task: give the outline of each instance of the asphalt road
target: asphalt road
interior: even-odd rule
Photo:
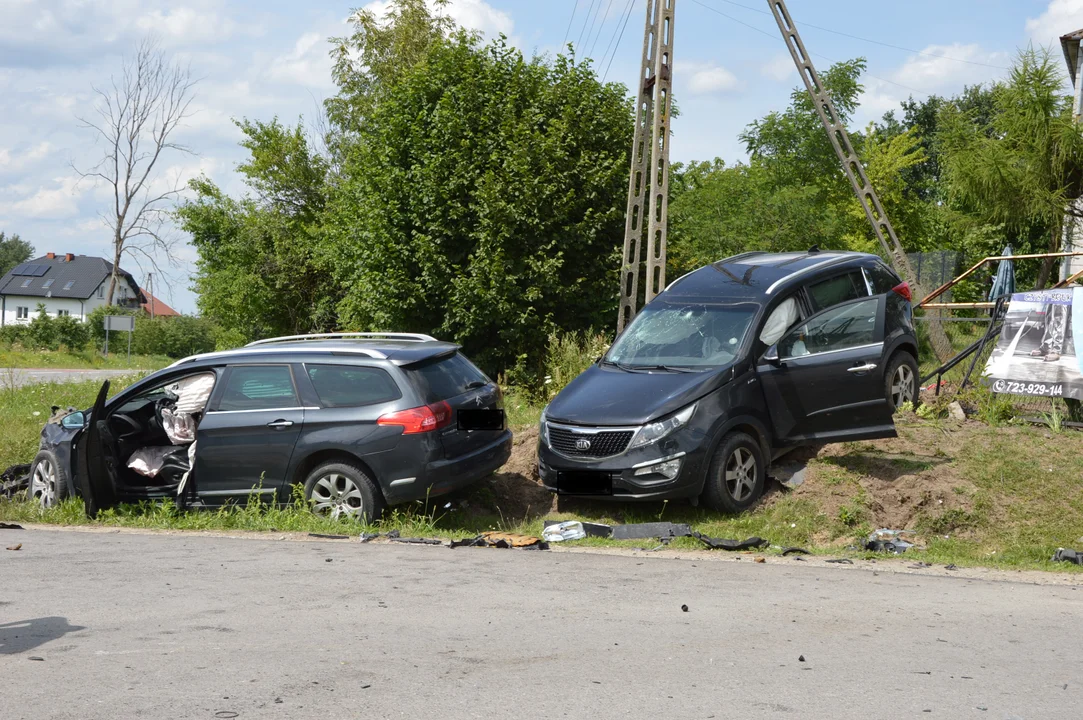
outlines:
[[[330,541],[296,542],[199,536],[0,530],[0,548],[22,543],[21,551],[0,551],[0,718],[57,718],[554,718],[1077,718],[1083,697],[1079,668],[1083,643],[1083,589],[801,565],[719,562],[555,552],[380,545]]]
[[[116,377],[131,374],[140,371],[133,369],[110,370],[106,369],[16,369],[5,371],[4,380],[5,385],[19,387],[36,384],[55,382],[76,382],[88,380],[97,380],[102,381]]]

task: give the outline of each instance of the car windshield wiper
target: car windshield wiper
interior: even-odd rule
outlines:
[[[626,372],[641,372],[644,368],[644,366],[632,365],[602,358],[601,364],[614,366]]]
[[[634,367],[649,370],[660,370],[668,372],[683,373],[687,373],[700,372],[697,370],[689,367],[675,366],[659,364],[651,366],[643,365],[638,365]]]

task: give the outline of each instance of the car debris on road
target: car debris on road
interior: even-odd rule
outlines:
[[[1062,548],[1058,548],[1052,558],[1052,562],[1064,562],[1073,563],[1079,565],[1083,565],[1083,551]]]

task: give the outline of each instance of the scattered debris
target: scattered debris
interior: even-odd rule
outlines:
[[[710,549],[721,549],[729,551],[735,551],[757,549],[764,548],[770,544],[768,541],[756,536],[750,537],[743,541],[738,541],[730,539],[708,537],[696,532],[692,532],[691,536],[701,541]]]
[[[912,569],[922,569],[931,567],[932,565],[931,563],[920,561],[917,562],[908,566]]]
[[[797,555],[807,555],[812,554],[807,550],[802,548],[796,547],[787,547],[782,549],[781,554],[782,556]]]
[[[766,562],[764,557],[757,557],[753,560],[757,563],[761,563],[761,564]]]
[[[17,551],[21,550],[22,546],[22,542],[12,546],[8,546],[6,549],[10,551]]]
[[[800,556],[795,556],[794,559],[796,561],[804,561],[804,558]]]
[[[309,533],[309,536],[312,537],[324,539],[349,539],[349,536],[345,535],[336,535],[313,533]]]
[[[562,542],[568,540],[575,540],[587,537],[583,523],[576,521],[553,522],[547,521],[544,526],[542,536],[545,541],[550,542]]]
[[[0,497],[13,497],[18,493],[26,491],[30,484],[30,464],[20,464],[11,466],[0,472]]]
[[[0,522],[0,529],[9,529],[20,530],[24,528],[22,526],[15,523]]]
[[[545,550],[549,550],[549,543],[537,537],[511,533],[495,532],[487,532],[479,535],[474,538],[450,542],[450,548],[464,547],[520,548]]]
[[[830,563],[839,564],[848,564],[852,565],[853,561],[848,558],[837,558],[835,559],[828,559],[824,562]]]
[[[946,571],[947,570],[956,570],[959,568],[954,564],[949,564],[945,566]]]
[[[655,522],[653,523],[643,523],[620,525],[613,526],[610,537],[615,540],[684,537],[693,535],[690,525],[665,522]]]
[[[1052,558],[1052,562],[1067,562],[1079,565],[1083,565],[1083,552],[1062,548],[1058,548]]]
[[[326,558],[325,561],[329,563],[333,561],[333,559],[331,558]]]
[[[966,421],[966,414],[960,403],[957,401],[953,401],[948,406],[948,413],[950,418],[961,421]]]
[[[389,538],[390,542],[413,544],[438,545],[444,545],[443,540],[432,538],[411,537],[405,538],[396,536]]]
[[[804,656],[803,655],[799,655],[798,661],[801,662],[806,662],[806,660]]]
[[[689,610],[688,606],[686,604],[682,604],[681,607],[682,612],[688,612]]]
[[[900,554],[913,547],[914,543],[902,538],[903,534],[909,536],[910,540],[914,540],[914,531],[907,530],[879,529],[870,534],[863,548],[875,552],[888,552],[896,554]]]
[[[30,656],[27,660],[34,661],[44,661],[44,658],[39,656]]]
[[[775,466],[772,469],[774,479],[780,484],[789,489],[794,489],[802,485],[805,481],[807,474],[807,463],[790,463],[785,465]]]

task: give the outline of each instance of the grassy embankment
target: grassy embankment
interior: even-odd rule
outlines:
[[[132,354],[130,361],[125,351],[126,345],[122,344],[117,346],[112,346],[112,351],[107,358],[96,350],[27,350],[17,346],[8,346],[0,345],[0,368],[6,369],[19,368],[48,369],[52,368],[73,369],[126,369],[155,370],[169,365],[173,360],[165,356]]]
[[[927,550],[907,552],[907,560],[1002,567],[1071,570],[1078,568],[1048,561],[1056,547],[1081,547],[1083,539],[1083,433],[1046,427],[1000,425],[900,416],[899,439],[828,446],[809,461],[808,480],[792,492],[773,485],[760,506],[740,516],[724,516],[680,502],[647,505],[601,504],[551,499],[529,475],[533,427],[541,408],[512,391],[506,397],[510,420],[524,440],[506,470],[461,494],[392,509],[376,529],[399,529],[404,536],[466,537],[491,528],[538,534],[545,518],[619,522],[671,521],[688,523],[710,536],[737,538],[759,535],[779,546],[802,546],[818,554],[864,556],[853,548],[869,531],[882,526],[914,529]],[[44,512],[26,502],[0,501],[0,521],[174,529],[305,531],[323,533],[358,533],[357,524],[314,517],[302,507],[277,508],[255,503],[213,511],[179,513],[170,505],[127,506],[104,514],[97,521],[87,521],[78,499]],[[0,467],[32,459],[49,404],[87,406],[99,383],[71,383],[0,391]],[[672,548],[701,547],[691,539],[675,539]],[[579,544],[620,545],[614,541],[587,539]],[[624,542],[629,546],[652,547],[653,541]]]

